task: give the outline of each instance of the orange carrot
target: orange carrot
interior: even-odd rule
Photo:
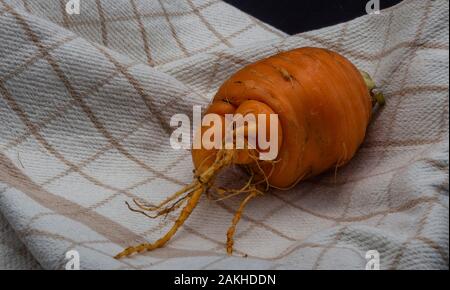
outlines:
[[[306,47],[280,53],[249,65],[232,75],[219,89],[206,113],[214,113],[223,117],[227,114],[266,114],[277,114],[279,119],[278,132],[278,155],[275,161],[260,160],[258,148],[232,149],[193,149],[192,154],[195,171],[194,181],[159,205],[154,207],[146,207],[136,202],[140,212],[155,211],[160,214],[164,214],[184,205],[179,217],[169,232],[156,242],[127,248],[115,257],[120,258],[138,252],[151,250],[161,247],[170,239],[189,216],[202,194],[211,191],[215,186],[215,178],[222,169],[234,164],[238,164],[248,169],[251,178],[242,189],[216,189],[219,195],[224,198],[244,193],[248,194],[241,204],[227,233],[227,253],[232,253],[234,231],[246,204],[252,198],[261,194],[271,188],[286,189],[291,188],[301,181],[330,169],[339,167],[350,161],[363,141],[372,112],[373,104],[384,102],[382,94],[373,91],[375,85],[367,74],[358,70],[352,63],[342,56],[326,49]],[[203,126],[200,131],[202,136],[207,128]],[[245,127],[246,134],[252,129]],[[238,130],[235,128],[229,128],[225,130]]]

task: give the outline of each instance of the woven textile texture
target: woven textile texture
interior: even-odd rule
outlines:
[[[367,15],[349,22],[315,31],[289,36],[220,1],[214,0],[116,0],[81,0],[81,14],[68,15],[65,11],[66,0],[0,0],[0,208],[1,214],[0,267],[65,269],[65,252],[74,249],[80,252],[81,269],[365,269],[367,250],[379,251],[381,269],[448,269],[449,205],[448,107],[449,57],[448,48],[449,4],[446,0],[405,1],[376,15]],[[192,105],[206,106],[222,82],[242,66],[277,52],[303,46],[318,46],[335,50],[372,75],[386,96],[388,104],[374,115],[362,148],[347,166],[304,182],[287,192],[275,190],[249,203],[237,228],[234,256],[227,256],[224,248],[225,234],[241,198],[217,202],[203,198],[187,222],[165,248],[117,261],[111,257],[127,245],[157,239],[176,217],[176,212],[161,220],[151,220],[128,210],[123,202],[137,197],[153,204],[192,180],[192,165],[189,151],[172,149],[169,144],[171,116],[179,113],[192,114]]]

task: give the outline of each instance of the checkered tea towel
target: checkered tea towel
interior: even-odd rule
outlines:
[[[67,251],[78,251],[81,269],[366,269],[368,250],[378,250],[380,269],[448,269],[449,209],[448,95],[449,69],[449,2],[444,0],[404,1],[391,8],[338,25],[290,37],[218,0],[80,0],[80,11],[65,8],[69,0],[0,0],[0,205],[2,229],[0,267],[42,267],[48,269],[65,269]],[[145,241],[154,241],[172,224],[177,211],[165,218],[153,220],[128,210],[124,202],[137,197],[154,204],[192,180],[192,164],[189,151],[172,149],[169,142],[171,116],[178,113],[192,114],[192,105],[206,105],[222,82],[242,66],[281,51],[303,46],[325,47],[340,53],[372,75],[387,98],[387,105],[374,115],[364,144],[350,163],[335,173],[327,173],[299,184],[287,192],[274,190],[254,200],[247,206],[236,233],[234,256],[227,256],[224,249],[225,234],[241,198],[217,202],[203,198],[184,226],[163,249],[115,261],[112,256],[127,246]]]

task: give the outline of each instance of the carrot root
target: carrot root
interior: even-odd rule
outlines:
[[[234,241],[233,237],[235,233],[237,224],[240,220],[243,211],[245,207],[248,202],[259,194],[262,194],[262,192],[257,190],[258,189],[254,188],[241,203],[232,220],[232,223],[227,232],[227,239],[226,246],[227,254],[230,255],[232,254],[233,250]]]
[[[113,258],[117,259],[121,259],[120,258],[129,256],[135,253],[140,253],[146,251],[150,251],[161,247],[165,245],[172,237],[183,224],[189,216],[198,203],[199,199],[204,191],[204,188],[200,188],[194,191],[192,195],[189,199],[187,205],[183,209],[178,218],[172,227],[164,236],[153,243],[144,243],[137,246],[132,246],[127,248],[118,254]]]
[[[135,204],[142,210],[134,209],[127,203],[130,210],[146,215],[147,217],[154,218],[164,214],[167,214],[177,208],[187,199],[187,203],[170,229],[165,235],[153,243],[145,243],[135,246],[128,247],[114,257],[116,259],[127,257],[135,253],[140,253],[146,251],[150,251],[164,246],[184,223],[190,215],[196,206],[202,194],[209,190],[214,179],[221,170],[232,163],[235,152],[234,150],[226,150],[225,149],[218,151],[215,161],[209,168],[199,175],[196,175],[194,182],[177,192],[157,206],[151,206],[147,207],[135,201]],[[156,210],[174,200],[185,193],[185,195],[170,206],[161,210],[153,216],[144,212]]]

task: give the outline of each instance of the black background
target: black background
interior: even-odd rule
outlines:
[[[312,0],[308,1],[302,0],[226,0],[224,1],[255,17],[289,34],[294,34],[336,24],[347,21],[366,14],[365,7],[369,0],[344,0],[338,1],[334,0]],[[381,9],[390,7],[401,2],[401,0],[380,0],[380,5]]]

